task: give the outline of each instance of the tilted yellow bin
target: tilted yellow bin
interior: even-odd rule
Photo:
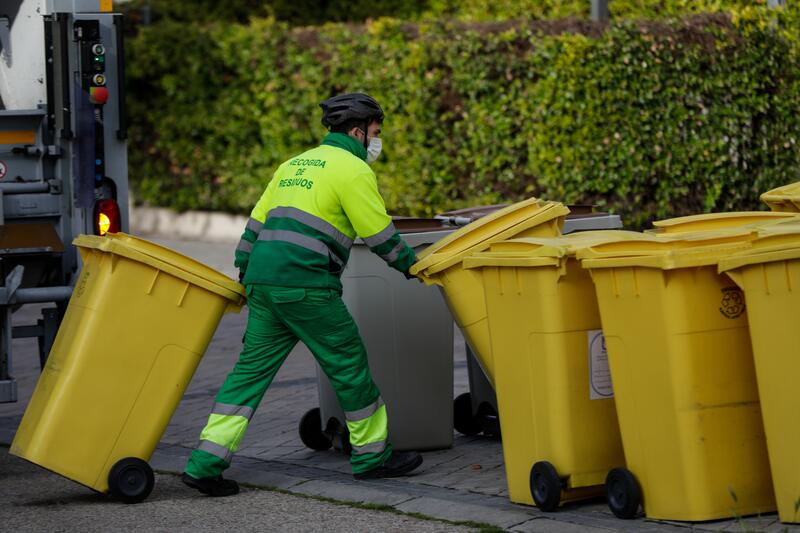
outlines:
[[[748,211],[744,212],[730,212],[698,214],[653,222],[654,229],[647,231],[663,235],[668,234],[683,233],[733,228],[753,225],[758,226],[767,225],[784,221],[797,219],[800,214],[792,213],[765,211]]]
[[[418,257],[418,261],[411,269],[411,273],[418,276],[428,284],[441,286],[446,300],[455,320],[475,354],[488,379],[493,382],[494,369],[480,272],[464,269],[462,262],[467,255],[487,249],[492,243],[514,237],[543,237],[559,235],[565,217],[570,210],[561,203],[544,201],[532,198],[504,208],[467,225],[426,249]]]
[[[762,194],[760,199],[769,206],[772,211],[783,212],[800,212],[800,182],[796,182],[791,184],[779,187]]]
[[[590,231],[552,239],[514,239],[492,245],[491,250],[465,257],[463,267],[482,273],[494,363],[494,374],[502,436],[503,452],[510,499],[515,503],[535,504],[544,511],[554,511],[560,503],[601,494],[608,470],[625,465],[594,287],[590,275],[575,258],[575,251],[581,247],[626,235],[641,239],[647,238],[638,233],[615,231]]]
[[[728,276],[717,273],[717,262],[727,255],[746,248],[756,233],[743,231],[684,233],[680,239],[662,238],[662,242],[600,244],[577,252],[585,268],[589,268],[595,285],[605,338],[627,468],[611,470],[606,482],[609,505],[616,515],[626,519],[635,515],[641,501],[648,518],[701,521],[774,511],[775,507],[743,294]]]
[[[720,261],[719,270],[729,275],[744,290],[760,398],[774,487],[780,520],[784,522],[800,522],[798,507],[800,500],[800,395],[797,390],[800,379],[800,358],[797,351],[800,346],[800,241],[800,226],[775,225],[764,229],[751,249]]]
[[[74,240],[84,263],[54,344],[9,452],[101,492],[110,492],[123,501],[134,502],[146,498],[153,486],[153,472],[147,464],[225,311],[238,311],[243,301],[243,287],[215,270],[158,245],[122,234],[104,237],[80,236]]]

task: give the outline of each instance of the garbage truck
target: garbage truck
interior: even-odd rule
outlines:
[[[44,364],[69,300],[79,266],[79,254],[71,243],[78,234],[101,234],[128,230],[127,122],[124,85],[123,15],[112,13],[112,0],[3,0],[0,4],[0,284],[0,399],[0,403],[17,401],[17,386],[13,377],[12,338],[35,337],[39,339],[40,365]],[[12,326],[12,314],[27,304],[41,304],[41,317],[32,324]]]

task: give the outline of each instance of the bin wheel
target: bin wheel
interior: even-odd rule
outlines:
[[[349,431],[347,425],[335,417],[331,417],[328,421],[323,432],[330,440],[334,449],[349,457],[352,452],[352,446],[349,439]]]
[[[352,445],[350,441],[350,436],[348,428],[344,424],[341,429],[337,434],[339,441],[339,445],[341,452],[349,457],[352,452]]]
[[[461,394],[454,399],[454,427],[460,433],[467,436],[472,436],[476,435],[482,431],[482,425],[477,417],[473,415],[472,408],[471,394],[469,392]]]
[[[116,462],[109,472],[108,478],[109,492],[113,498],[128,504],[139,503],[146,499],[154,487],[154,477],[153,470],[146,461],[133,457],[127,457]]]
[[[319,451],[323,451],[327,450],[331,447],[332,443],[331,439],[322,431],[321,424],[321,415],[319,407],[310,410],[303,415],[299,424],[299,433],[301,440],[305,446],[313,450]]]
[[[538,508],[546,512],[551,512],[557,509],[561,499],[562,482],[555,467],[549,462],[545,461],[541,461],[534,464],[531,470],[530,477],[530,488],[533,499]]]
[[[607,474],[605,485],[606,489],[608,506],[616,517],[624,519],[630,519],[635,517],[639,509],[642,500],[641,489],[633,473],[625,468],[614,468]]]
[[[480,425],[485,436],[497,439],[501,439],[501,433],[500,422],[498,414],[492,405],[488,402],[484,402],[479,407],[476,417]]]

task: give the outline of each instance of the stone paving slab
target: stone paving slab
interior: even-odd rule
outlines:
[[[529,514],[524,511],[510,511],[506,509],[488,507],[484,505],[445,500],[431,497],[420,497],[395,506],[398,510],[443,518],[454,521],[464,520],[478,522],[485,522],[506,529],[530,520]]]
[[[453,448],[423,453],[425,461],[414,477],[356,483],[352,478],[347,457],[334,450],[315,452],[304,447],[296,430],[300,419],[306,411],[318,405],[315,364],[311,355],[304,346],[298,345],[279,372],[250,425],[229,473],[230,477],[254,485],[349,501],[392,505],[399,509],[451,520],[472,520],[518,531],[547,531],[560,532],[609,530],[675,532],[688,529],[711,531],[800,531],[778,523],[776,515],[698,524],[656,522],[643,519],[622,521],[615,518],[602,501],[569,504],[556,513],[545,514],[532,507],[514,504],[508,501],[501,442],[484,436],[468,437],[455,434]],[[237,358],[247,317],[246,308],[241,314],[224,317],[151,461],[155,469],[173,472],[181,471],[213,404],[216,392]],[[0,442],[10,443],[39,374],[36,341],[29,339],[14,339],[15,354],[14,373],[18,380],[20,400],[17,404],[0,404]],[[171,242],[172,246],[209,264],[230,270],[226,263],[234,245],[193,245],[182,250],[179,243]],[[454,397],[468,390],[468,384],[463,341],[458,333],[454,339],[455,357]],[[14,315],[15,325],[34,322],[42,306],[27,306]]]
[[[406,492],[398,492],[384,489],[380,486],[374,486],[364,483],[355,485],[345,484],[327,480],[311,480],[292,488],[291,491],[313,496],[318,496],[340,500],[344,500],[362,503],[369,503],[383,505],[389,505],[399,509],[401,505],[416,498],[413,494]]]

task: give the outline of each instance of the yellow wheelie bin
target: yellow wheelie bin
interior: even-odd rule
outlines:
[[[139,502],[148,496],[153,486],[153,474],[148,462],[191,378],[224,312],[238,312],[244,301],[244,287],[215,270],[161,246],[121,233],[102,237],[81,235],[74,240],[84,262],[58,334],[9,452],[98,491],[108,492],[124,502]]]
[[[800,343],[800,256],[800,224],[780,224],[764,228],[750,249],[721,260],[718,269],[729,276],[744,291],[763,418],[774,488],[780,520],[784,522],[800,522],[798,507],[800,500],[800,398],[797,391],[800,380],[800,359],[797,354]]]
[[[797,219],[800,213],[793,213],[766,211],[748,211],[742,212],[709,213],[686,216],[653,222],[654,229],[647,231],[663,235],[667,234],[684,233],[740,227],[753,225],[757,226]]]
[[[532,198],[511,205],[466,225],[423,251],[418,257],[418,262],[412,266],[410,272],[419,277],[427,284],[440,286],[457,325],[461,328],[466,340],[475,354],[488,379],[493,382],[494,369],[480,272],[464,269],[462,262],[467,255],[487,249],[492,243],[514,237],[558,236],[569,209],[561,203]]]
[[[754,231],[718,230],[661,238],[661,242],[619,241],[591,246],[578,252],[582,265],[590,270],[595,286],[606,344],[627,467],[611,470],[606,481],[608,503],[615,516],[633,518],[642,502],[647,518],[699,521],[769,512],[775,508],[743,293],[727,275],[717,273],[717,263],[725,256],[747,248],[756,236]]]
[[[772,211],[781,212],[800,212],[800,181],[791,184],[779,187],[762,194],[760,199],[769,206]]]
[[[575,252],[581,247],[627,236],[638,240],[655,239],[635,232],[613,231],[591,231],[550,239],[521,238],[496,243],[487,251],[467,256],[463,261],[465,269],[481,272],[490,332],[504,459],[510,500],[517,503],[535,504],[544,511],[554,511],[561,503],[602,494],[605,477],[612,468],[625,466],[594,286],[589,274],[575,258]]]

